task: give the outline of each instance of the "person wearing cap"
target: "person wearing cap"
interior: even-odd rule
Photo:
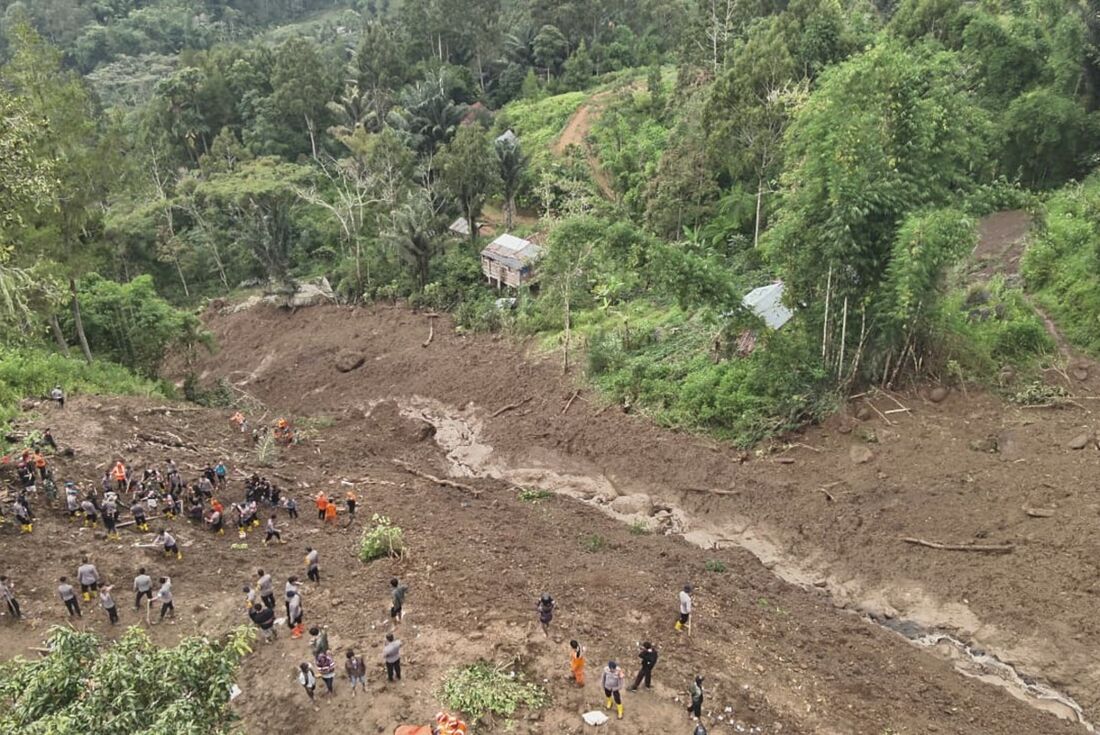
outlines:
[[[679,609],[680,613],[679,618],[675,625],[676,631],[682,631],[684,627],[689,625],[690,616],[693,608],[692,591],[692,586],[688,583],[679,594]]]
[[[651,688],[651,677],[653,669],[658,659],[658,652],[651,642],[647,642],[641,643],[638,656],[641,662],[640,668],[632,685],[629,687],[630,691],[636,691],[643,680],[646,688]]]
[[[703,688],[704,676],[697,675],[691,688],[690,693],[690,703],[687,709],[689,713],[696,720],[701,717],[701,710],[704,699],[704,686]]]
[[[553,618],[556,605],[552,597],[547,593],[543,593],[540,598],[536,606],[536,611],[538,612],[539,622],[545,636],[549,636],[548,630]]]
[[[625,679],[625,674],[613,659],[608,664],[602,675],[601,682],[606,699],[606,708],[610,709],[614,701],[618,719],[623,719],[623,707],[621,693]]]

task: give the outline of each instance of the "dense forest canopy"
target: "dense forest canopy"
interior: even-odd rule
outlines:
[[[811,0],[568,0],[0,0],[0,212],[0,295],[6,339],[111,358],[154,377],[168,349],[204,339],[192,308],[249,284],[275,289],[323,274],[346,301],[405,298],[412,304],[451,309],[465,328],[510,328],[569,341],[575,329],[584,338],[588,375],[618,399],[643,405],[668,422],[727,431],[747,441],[817,414],[834,388],[928,371],[979,376],[1047,345],[1015,282],[982,287],[982,299],[1002,300],[996,321],[976,323],[961,316],[956,294],[975,287],[957,273],[974,243],[977,217],[1003,207],[1038,206],[1046,192],[1083,178],[1096,166],[1100,127],[1100,7],[1076,0],[1021,0],[1014,2]],[[515,312],[502,312],[481,282],[476,230],[465,243],[446,229],[457,216],[539,238],[549,247],[536,292],[523,292]],[[746,290],[782,278],[797,323],[779,332],[758,332],[766,347],[746,356],[737,336],[758,326],[740,304]],[[582,106],[593,120],[581,140],[559,143],[565,123]],[[1100,236],[1090,230],[1080,247],[1095,248]],[[1048,217],[1046,242],[1062,230]]]

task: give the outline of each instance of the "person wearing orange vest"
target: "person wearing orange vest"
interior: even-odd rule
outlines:
[[[335,524],[337,517],[337,509],[335,503],[330,500],[328,500],[325,507],[324,516],[325,522],[331,524]]]
[[[315,501],[318,512],[318,520],[324,521],[325,519],[328,502],[327,496],[322,489],[317,495]]]
[[[47,468],[47,463],[44,455],[40,452],[36,451],[34,454],[34,464],[42,480],[46,480]]]
[[[112,471],[112,475],[116,483],[117,489],[121,492],[126,490],[127,484],[127,470],[122,460],[118,460],[115,465]]]

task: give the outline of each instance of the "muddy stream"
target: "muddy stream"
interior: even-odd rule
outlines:
[[[915,645],[952,662],[958,673],[1002,688],[1033,707],[1081,725],[1089,734],[1097,731],[1076,701],[1015,667],[1006,657],[955,631],[960,627],[954,624],[960,615],[974,617],[967,611],[947,611],[952,606],[922,605],[920,620],[906,619],[884,613],[872,594],[853,595],[850,581],[842,584],[814,570],[814,561],[787,556],[764,529],[756,528],[748,519],[684,510],[700,505],[698,498],[682,493],[663,491],[661,499],[644,493],[624,493],[612,479],[597,471],[562,472],[568,462],[548,452],[545,457],[524,458],[525,467],[515,466],[497,455],[485,440],[482,413],[474,406],[460,410],[426,398],[415,397],[397,402],[403,417],[432,425],[435,442],[445,451],[451,476],[499,479],[527,489],[534,488],[580,500],[625,523],[644,523],[652,532],[681,536],[691,544],[710,549],[738,547],[751,553],[781,580],[827,596],[834,605],[901,636]],[[981,624],[964,625],[973,631]]]

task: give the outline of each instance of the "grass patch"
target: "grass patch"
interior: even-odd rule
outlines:
[[[585,536],[582,540],[582,546],[584,550],[590,553],[597,553],[605,550],[610,547],[608,540],[600,534],[592,534]]]
[[[462,713],[475,723],[488,716],[512,717],[520,708],[537,709],[546,706],[550,700],[548,693],[538,685],[524,681],[522,673],[493,666],[483,661],[449,671],[444,677],[438,696],[446,708]]]
[[[629,532],[631,535],[640,536],[649,535],[651,532],[649,525],[645,520],[639,519],[629,525]]]
[[[1093,175],[1082,183],[1069,185],[1054,194],[1048,199],[1033,241],[1022,258],[1021,271],[1027,287],[1039,305],[1051,315],[1067,339],[1076,346],[1094,355],[1100,355],[1100,222],[1096,219],[1100,208],[1100,177]]]
[[[705,563],[704,567],[707,572],[716,573],[725,573],[727,570],[725,563],[720,560],[714,559],[708,559]]]
[[[371,523],[364,529],[360,542],[359,556],[362,562],[369,562],[377,559],[391,557],[401,557],[404,553],[406,546],[402,529],[391,521],[388,517],[378,514],[374,514],[371,519]]]
[[[517,496],[520,501],[534,504],[539,503],[551,497],[552,492],[542,489],[523,488],[519,491]]]
[[[173,391],[169,385],[138,377],[124,367],[114,363],[97,360],[91,363],[38,349],[18,347],[0,347],[0,429],[5,428],[20,411],[20,403],[25,397],[46,398],[54,385],[61,385],[69,397],[82,394],[129,395],[172,397]],[[0,446],[5,446],[0,438]]]

